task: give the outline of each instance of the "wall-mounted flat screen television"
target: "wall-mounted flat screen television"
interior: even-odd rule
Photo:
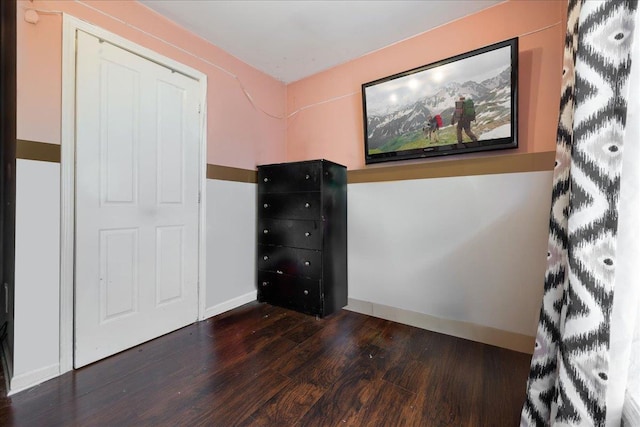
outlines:
[[[365,159],[367,164],[387,161],[411,159],[518,147],[517,117],[518,39],[514,38],[362,85],[362,92],[364,119]]]

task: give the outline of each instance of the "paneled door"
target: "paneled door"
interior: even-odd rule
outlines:
[[[198,314],[199,160],[199,85],[193,79],[86,33],[78,30],[76,86],[76,182],[75,331],[74,367],[78,368],[194,322]]]

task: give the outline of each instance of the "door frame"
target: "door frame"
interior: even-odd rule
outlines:
[[[75,102],[76,72],[76,31],[83,31],[151,61],[180,73],[197,81],[200,88],[200,139],[199,162],[199,208],[198,277],[198,319],[202,320],[205,313],[206,291],[206,192],[207,90],[207,76],[203,73],[101,28],[67,14],[63,14],[62,47],[62,109],[61,132],[61,212],[60,249],[60,374],[73,370],[74,343],[75,231],[75,133],[76,125]],[[176,46],[168,44],[178,50],[183,50]]]

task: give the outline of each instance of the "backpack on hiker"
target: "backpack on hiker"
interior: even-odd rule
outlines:
[[[439,114],[434,117],[436,121],[438,128],[442,128],[443,124],[442,118]]]
[[[476,118],[476,113],[474,103],[472,99],[465,99],[463,105],[463,116],[473,122]]]

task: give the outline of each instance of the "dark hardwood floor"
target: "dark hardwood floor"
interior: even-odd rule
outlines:
[[[297,426],[518,426],[530,359],[529,355],[444,335],[344,310],[320,320],[288,310],[259,303],[251,303],[221,315],[192,325],[86,367],[66,374],[8,398],[0,397],[0,425],[35,426]]]

